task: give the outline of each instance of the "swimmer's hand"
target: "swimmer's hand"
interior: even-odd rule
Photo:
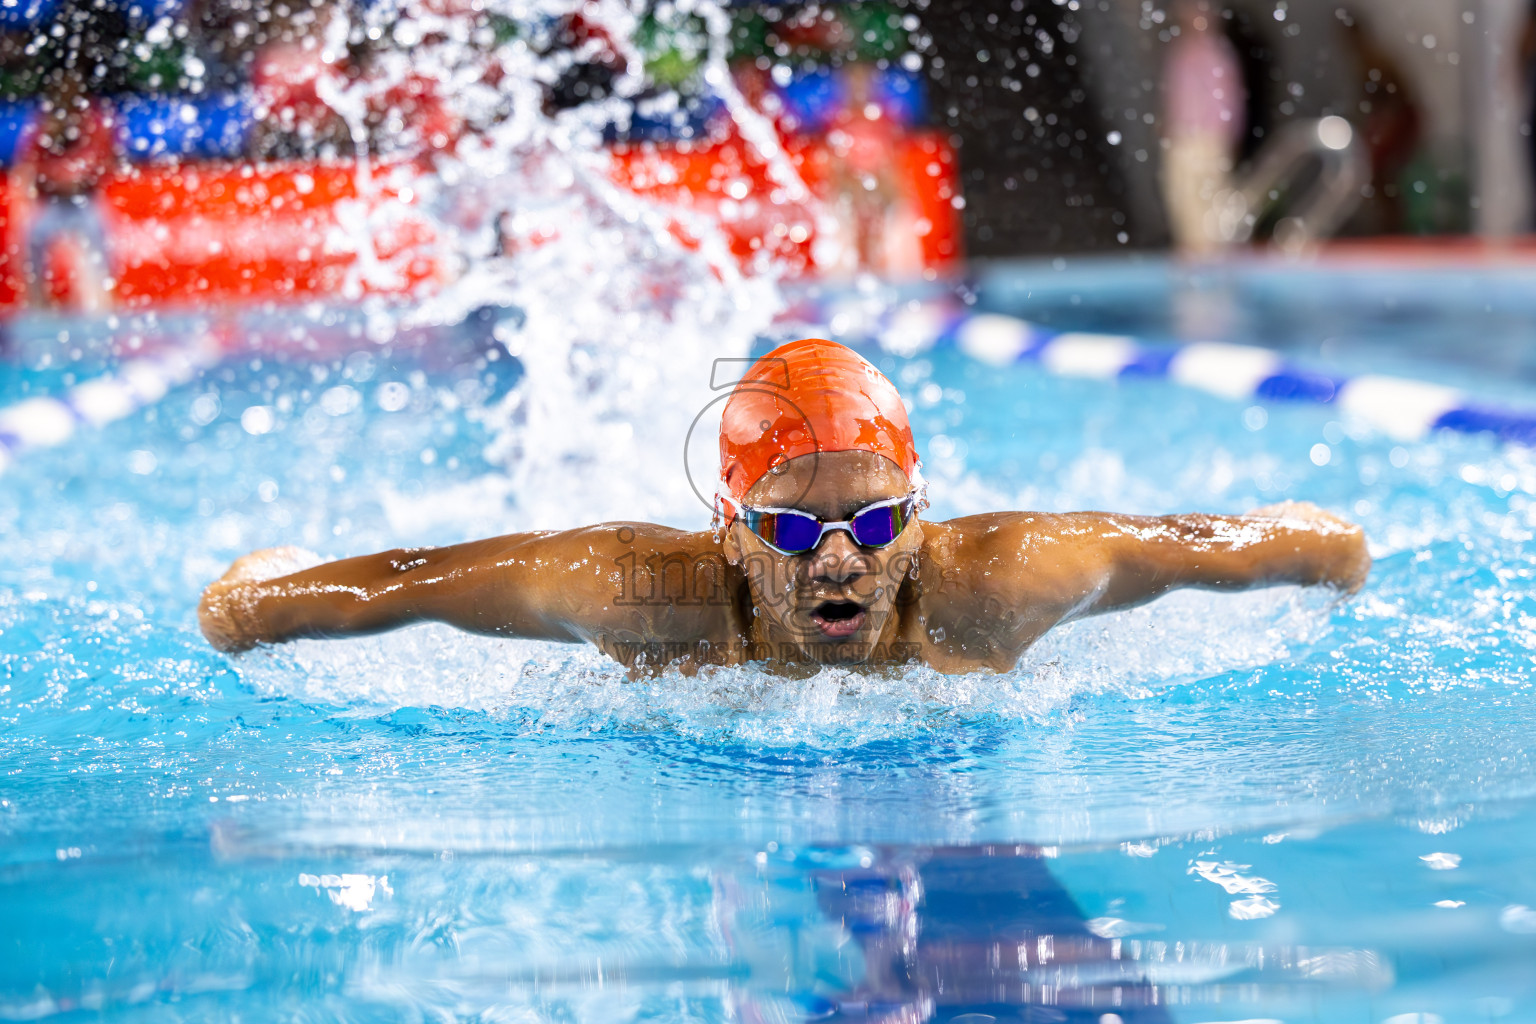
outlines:
[[[249,585],[284,576],[316,565],[320,560],[317,555],[293,545],[260,550],[237,559],[223,576],[205,589],[198,610],[199,624],[206,639],[217,649],[232,653],[249,650],[266,639],[251,624]]]
[[[1348,594],[1356,593],[1366,582],[1372,563],[1367,547],[1366,538],[1362,528],[1309,502],[1301,501],[1286,501],[1254,509],[1247,515],[1251,517],[1271,518],[1302,524],[1324,537],[1343,542],[1335,547],[1326,567],[1326,575],[1317,582],[1334,586]]]

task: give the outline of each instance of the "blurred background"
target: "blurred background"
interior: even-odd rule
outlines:
[[[724,225],[732,250],[748,271],[835,279],[869,271],[893,280],[951,276],[962,260],[1175,250],[1199,261],[1236,248],[1400,256],[1453,252],[1519,258],[1530,221],[1536,33],[1523,0],[1175,0],[1008,0],[737,4],[722,8],[663,2],[627,6],[620,24],[594,6],[427,0],[399,9],[357,0],[8,0],[0,10],[1,308],[83,308],[324,295],[343,288],[359,250],[326,242],[350,201],[369,206],[373,254],[394,268],[350,289],[418,293],[461,275],[472,260],[538,244],[542,228],[465,184],[429,196],[403,182],[494,138],[528,98],[506,81],[508,51],[538,56],[537,101],[545,116],[578,109],[612,155],[608,175],[622,187],[697,211]],[[411,54],[450,43],[456,56],[449,75],[411,65]]]

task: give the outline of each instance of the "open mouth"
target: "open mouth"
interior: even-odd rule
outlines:
[[[857,632],[864,624],[865,612],[862,606],[850,601],[828,601],[820,604],[812,612],[810,616],[827,638],[844,638]]]

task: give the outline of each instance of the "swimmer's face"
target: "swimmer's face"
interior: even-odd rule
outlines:
[[[772,548],[737,519],[725,537],[725,555],[746,572],[757,617],[768,629],[757,635],[795,644],[801,658],[831,664],[867,661],[892,614],[901,582],[913,565],[922,540],[921,524],[914,519],[891,545],[874,550],[859,546],[845,529],[826,532],[817,548],[799,555],[786,555]],[[743,498],[743,505],[760,508],[794,508],[828,521],[844,521],[870,504],[907,495],[912,487],[899,467],[884,457],[862,450],[798,456],[764,475]]]

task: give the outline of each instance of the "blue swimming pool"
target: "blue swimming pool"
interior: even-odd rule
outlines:
[[[552,363],[533,311],[424,351],[366,329],[351,352],[227,355],[137,414],[16,458],[0,487],[0,1020],[596,1020],[1179,1021],[1517,1021],[1536,1017],[1536,695],[1533,690],[1536,456],[1485,437],[1439,433],[1413,443],[1378,434],[1328,405],[1235,402],[1155,378],[1061,378],[1028,361],[999,370],[951,350],[874,357],[910,398],[937,517],[997,508],[1237,511],[1286,498],[1312,499],[1364,523],[1378,560],[1371,582],[1351,603],[1287,589],[1233,596],[1188,593],[1062,631],[1005,676],[871,675],[835,670],[794,682],[739,669],[635,682],[584,649],[473,638],[434,627],[344,643],[309,642],[232,659],[208,649],[194,623],[199,589],[246,550],[295,542],[328,557],[599,518],[649,516],[701,529],[709,516],[686,485],[685,427],[709,400],[709,360],[745,354],[749,336],[636,341],[617,365],[578,345]],[[1128,330],[1159,341],[1208,337],[1211,323],[1323,367],[1384,369],[1536,406],[1536,318],[1523,290],[1490,278],[1482,298],[1486,346],[1466,335],[1467,274],[1421,272],[1412,296],[1425,310],[1404,327],[1388,279],[1340,270],[1325,303],[1315,277],[1269,267],[1195,285],[1167,268],[1043,266],[995,270],[977,301],[1067,330]],[[0,407],[70,387],[114,360],[28,343],[0,371]],[[1171,299],[1167,287],[1215,293],[1215,302]],[[297,335],[319,321],[294,312]]]

